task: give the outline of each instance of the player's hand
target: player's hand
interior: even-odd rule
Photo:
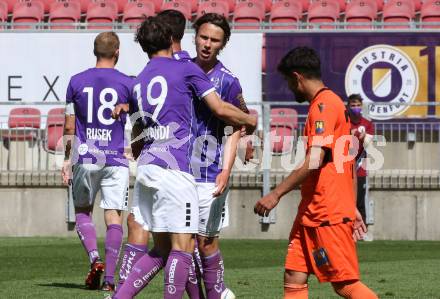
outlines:
[[[216,180],[216,189],[214,193],[213,194],[214,197],[216,197],[220,196],[224,192],[227,187],[229,179],[230,173],[229,171],[223,170],[217,175]]]
[[[270,193],[263,197],[255,204],[254,209],[254,213],[255,213],[261,216],[268,216],[271,210],[279,203],[280,199],[274,192],[270,192]]]
[[[353,231],[353,238],[355,242],[356,242],[363,239],[365,234],[367,233],[367,229],[365,224],[359,211],[356,208],[356,217],[354,222]]]
[[[246,131],[246,135],[252,135],[254,132],[257,126],[257,117],[252,115],[249,115],[249,121],[247,125],[245,127]]]
[[[66,160],[68,161],[64,161],[63,164],[61,172],[63,183],[65,186],[69,185],[69,181],[71,180],[72,176],[72,166],[70,160]]]
[[[116,105],[112,112],[112,118],[114,119],[118,119],[122,113],[127,113],[129,110],[129,105],[127,104],[119,104],[117,105]]]
[[[245,159],[245,163],[249,162],[250,160],[254,158],[254,150],[253,145],[251,140],[249,140],[246,142]]]

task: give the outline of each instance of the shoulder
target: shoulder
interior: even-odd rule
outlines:
[[[220,78],[221,76],[222,84],[223,85],[227,84],[227,86],[234,87],[241,89],[241,85],[239,80],[235,74],[227,68],[220,62],[219,61],[218,72]]]
[[[86,69],[88,70],[85,70],[72,76],[70,80],[70,83],[73,84],[79,81],[83,80],[84,77],[89,75],[90,73],[90,69]]]

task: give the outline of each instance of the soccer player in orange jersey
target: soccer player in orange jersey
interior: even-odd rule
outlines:
[[[293,48],[281,61],[277,68],[284,77],[298,102],[309,101],[310,108],[304,132],[307,139],[307,149],[304,164],[293,172],[271,192],[259,200],[253,210],[261,216],[267,215],[279,202],[282,196],[301,185],[301,200],[291,233],[285,265],[284,284],[284,298],[308,298],[308,289],[307,282],[310,274],[315,274],[320,282],[331,282],[336,293],[345,298],[360,299],[378,298],[375,293],[360,281],[355,243],[366,231],[362,218],[356,208],[356,202],[354,193],[356,176],[353,170],[353,157],[348,153],[352,140],[350,136],[350,123],[346,109],[341,99],[323,84],[321,79],[320,60],[314,50],[306,47]]]

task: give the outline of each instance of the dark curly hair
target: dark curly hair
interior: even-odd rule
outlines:
[[[305,77],[309,79],[321,79],[321,65],[319,57],[315,51],[311,48],[307,47],[296,47],[287,53],[281,60],[278,66],[278,71],[282,74],[286,76],[290,76],[292,72],[296,72],[301,74]]]
[[[172,31],[169,25],[159,20],[158,17],[147,17],[140,26],[139,26],[135,35],[135,42],[138,42],[142,46],[143,51],[147,53],[149,57],[161,50],[167,49],[171,47],[172,43]]]
[[[167,10],[165,10],[157,14],[158,19],[162,22],[166,23],[167,24],[171,27],[173,40],[177,42],[181,41],[184,35],[185,28],[186,24],[186,19],[184,15],[179,11],[171,9]]]
[[[224,34],[224,37],[223,46],[225,46],[229,40],[231,35],[231,30],[229,24],[229,23],[226,18],[222,15],[214,13],[207,13],[202,16],[196,20],[193,26],[197,35],[200,28],[203,24],[208,23],[215,25],[219,27],[223,30]]]

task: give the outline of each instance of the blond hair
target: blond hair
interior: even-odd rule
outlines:
[[[119,48],[120,44],[119,38],[115,32],[103,32],[99,34],[98,34],[94,41],[94,54],[98,59],[102,58],[111,59]]]

